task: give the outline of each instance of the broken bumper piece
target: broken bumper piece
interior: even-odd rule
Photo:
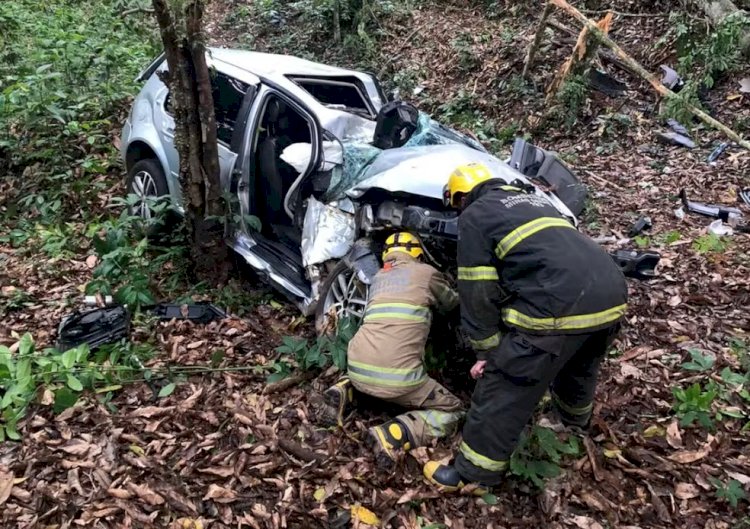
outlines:
[[[206,324],[212,321],[226,318],[228,314],[211,303],[203,302],[191,304],[177,304],[161,303],[148,308],[154,316],[162,320],[181,319],[187,319],[199,324]]]
[[[661,258],[660,254],[653,252],[644,252],[632,250],[618,250],[609,254],[618,265],[625,276],[644,280],[653,279],[656,275],[655,270]]]
[[[128,337],[130,328],[131,317],[129,311],[123,306],[112,306],[110,307],[100,308],[76,312],[63,318],[58,328],[56,350],[63,352],[87,343],[92,351],[102,345],[115,342]]]

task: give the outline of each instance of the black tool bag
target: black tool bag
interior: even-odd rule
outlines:
[[[417,128],[419,113],[415,106],[402,101],[393,101],[383,106],[380,110],[377,117],[373,143],[374,146],[381,149],[387,149],[401,147],[407,142]]]
[[[131,317],[129,311],[123,306],[113,306],[111,307],[99,308],[83,311],[78,311],[64,318],[59,325],[56,348],[60,351],[65,351],[76,347],[86,342],[92,350],[104,344],[115,342],[129,335]]]

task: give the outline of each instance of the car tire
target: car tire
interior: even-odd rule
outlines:
[[[332,317],[334,313],[336,319],[346,315],[362,319],[367,301],[369,287],[357,279],[355,270],[349,267],[344,261],[339,261],[325,280],[320,290],[319,301],[316,308],[315,317],[315,323],[316,331],[319,336],[334,334],[336,326]]]
[[[157,198],[170,195],[164,171],[159,161],[155,159],[143,159],[132,165],[126,179],[126,193],[136,195],[142,200],[135,205],[129,208],[129,214],[147,219],[151,219],[153,215],[144,198]],[[177,215],[171,210],[161,222],[150,227],[148,231],[148,236],[155,236],[167,232],[175,223]]]

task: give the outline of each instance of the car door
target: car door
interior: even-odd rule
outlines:
[[[266,104],[270,97],[279,98],[299,113],[309,122],[311,138],[311,161],[305,171],[292,186],[288,194],[295,195],[298,191],[301,183],[320,165],[322,149],[322,128],[313,111],[301,101],[279,85],[264,78],[259,86],[245,120],[247,124],[243,132],[239,158],[241,162],[234,173],[235,181],[232,187],[239,201],[240,211],[243,218],[248,215],[256,215],[256,202],[264,199],[255,195],[257,187],[256,179],[263,178],[255,164],[258,135]],[[294,204],[289,204],[286,200],[284,208],[289,216],[294,216]]]
[[[243,130],[236,125],[244,109],[249,108],[257,88],[252,84],[240,80],[226,72],[214,69],[211,76],[212,92],[217,125],[218,153],[220,169],[220,180],[222,189],[229,189],[232,174],[237,158]],[[160,124],[158,131],[174,181],[179,181],[179,157],[174,143],[175,123],[171,107],[171,96],[166,86],[156,96],[155,115],[156,123]],[[177,189],[177,195],[181,204],[181,190]]]

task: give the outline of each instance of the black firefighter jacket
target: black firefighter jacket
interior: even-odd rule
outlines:
[[[623,317],[626,311],[627,287],[624,276],[609,255],[588,237],[580,233],[544,198],[498,181],[488,181],[475,188],[468,197],[468,205],[459,218],[458,253],[458,287],[461,304],[462,324],[479,359],[483,359],[500,344],[500,329],[509,328],[531,335],[583,334],[610,326]]]

